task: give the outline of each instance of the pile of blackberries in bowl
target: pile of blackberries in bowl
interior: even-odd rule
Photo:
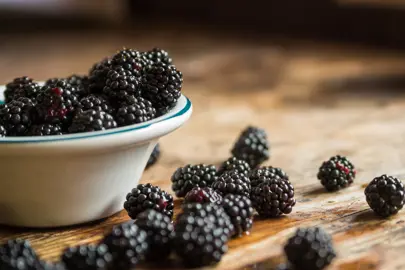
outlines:
[[[104,130],[146,122],[166,113],[175,106],[181,94],[183,80],[181,72],[174,66],[168,53],[161,49],[155,48],[149,51],[143,52],[132,49],[124,49],[92,66],[88,75],[74,75],[64,78],[52,78],[41,84],[26,76],[17,78],[6,84],[4,95],[5,104],[0,105],[0,136],[4,137],[25,136],[40,136],[57,135]]]

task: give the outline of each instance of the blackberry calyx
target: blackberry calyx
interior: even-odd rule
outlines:
[[[103,244],[97,245],[84,245],[67,248],[64,252],[62,256],[62,261],[68,269],[98,270],[108,270],[112,266],[113,258],[112,254],[109,251],[107,245]]]
[[[34,105],[32,101],[28,98],[21,97],[6,104],[0,105],[0,121],[2,122],[8,136],[24,136],[25,134],[32,124],[33,120]]]
[[[211,203],[221,205],[223,199],[221,195],[210,187],[205,187],[203,188],[199,187],[195,187],[189,191],[186,195],[184,199],[184,203],[200,203],[202,204],[207,203]]]
[[[93,110],[88,110],[86,111],[80,112],[76,114],[69,129],[68,129],[70,133],[74,133],[87,132],[97,131],[111,129],[117,127],[117,124],[112,116],[106,112]]]
[[[127,97],[121,104],[118,108],[116,112],[116,120],[119,126],[125,126],[145,122],[154,119],[156,115],[156,111],[151,102],[141,97]]]
[[[229,171],[236,170],[240,173],[245,175],[248,176],[250,171],[250,167],[248,163],[246,161],[238,159],[236,157],[232,157],[230,158],[224,162],[222,164],[218,170],[218,174],[219,176],[223,174],[224,172]]]
[[[345,157],[339,155],[331,157],[328,161],[323,162],[319,170],[317,177],[321,182],[327,191],[335,191],[348,186],[353,183],[356,173],[356,171],[352,163]]]
[[[160,145],[161,144],[157,143],[152,152],[149,158],[147,163],[146,168],[148,168],[155,164],[159,158],[161,153],[160,149]]]
[[[212,184],[212,188],[220,193],[224,196],[228,194],[234,194],[246,196],[248,197],[250,193],[251,187],[249,178],[245,174],[240,173],[236,170],[228,171],[224,173]]]
[[[29,129],[26,134],[28,136],[43,136],[58,135],[62,135],[62,129],[60,125],[56,124],[38,124],[36,125],[32,125]]]
[[[250,179],[252,188],[257,186],[261,183],[267,180],[274,178],[279,177],[280,179],[289,180],[289,176],[280,168],[270,166],[266,166],[264,167],[260,167],[251,171],[249,178]]]
[[[252,227],[253,223],[253,218],[254,210],[252,206],[251,200],[247,197],[240,195],[228,194],[223,198],[222,205],[228,215],[231,219],[233,226],[234,224],[235,231],[234,235],[241,235],[247,232],[249,232]]]

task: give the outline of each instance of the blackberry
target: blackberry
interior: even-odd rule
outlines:
[[[246,161],[238,159],[234,157],[231,157],[223,163],[220,167],[218,171],[218,175],[222,175],[224,172],[229,171],[236,170],[240,173],[248,176],[248,175],[250,171],[250,167],[249,165]]]
[[[141,93],[141,88],[139,79],[129,70],[127,70],[120,66],[114,68],[109,70],[107,74],[105,86],[103,89],[104,94],[106,94],[110,99],[119,101],[123,100],[127,96],[131,96],[140,97]]]
[[[5,102],[7,103],[15,99],[15,95],[17,91],[18,92],[27,85],[33,85],[33,79],[26,76],[21,77],[16,78],[11,82],[7,83],[4,92]]]
[[[91,110],[106,112],[106,113],[111,114],[115,111],[114,110],[109,103],[108,100],[99,95],[91,94],[81,99],[78,105],[78,111],[82,111]]]
[[[90,132],[95,131],[105,130],[115,128],[118,126],[114,119],[111,115],[107,113],[102,111],[97,111],[92,109],[76,114],[69,129],[68,129],[70,133]]]
[[[251,198],[253,206],[262,217],[277,217],[283,214],[287,214],[291,213],[292,209],[296,202],[294,198],[294,188],[288,180],[277,178],[270,178],[252,189],[251,194]]]
[[[95,64],[94,64],[89,73],[89,91],[92,93],[100,93],[102,92],[105,85],[107,79],[107,75],[109,71],[112,67],[113,66],[112,61],[111,59],[107,58],[99,62]]]
[[[136,225],[147,233],[147,241],[149,245],[149,249],[146,254],[146,258],[151,261],[156,260],[161,260],[166,258],[170,255],[174,236],[174,227],[171,220],[168,216],[156,211],[152,209],[148,209],[137,216],[137,220],[135,222]]]
[[[155,118],[156,114],[156,110],[149,101],[144,99],[141,97],[127,97],[121,104],[121,106],[117,109],[116,116],[116,120],[119,126],[125,126],[145,122]]]
[[[186,203],[202,203],[200,204],[208,203],[212,203],[216,204],[221,205],[222,201],[222,196],[214,190],[212,188],[208,187],[200,188],[202,187],[195,187],[189,191],[186,195],[184,201]]]
[[[234,194],[246,196],[249,196],[251,188],[250,182],[249,178],[245,175],[240,173],[236,170],[228,171],[224,173],[213,183],[212,188],[220,193],[224,196],[228,194]]]
[[[252,170],[250,174],[249,179],[250,179],[252,188],[258,186],[258,185],[266,180],[273,178],[279,177],[280,179],[289,180],[289,176],[280,168],[272,167],[273,166],[270,166],[266,167],[262,167]]]
[[[303,270],[319,270],[323,269],[330,264],[335,257],[336,257],[331,236],[321,228],[317,227],[313,227],[311,228],[298,228],[293,236],[289,238],[284,248],[284,250],[288,260],[293,266]]]
[[[33,117],[34,104],[31,100],[27,98],[22,97],[15,100],[13,100],[6,104],[0,105],[0,118],[6,130],[8,136],[23,136],[27,131],[30,127],[32,123]]]
[[[269,159],[269,144],[265,130],[255,127],[250,126],[243,130],[239,137],[235,143],[231,152],[235,157],[239,159],[244,160],[250,165],[251,169],[253,169],[260,165],[263,162]]]
[[[148,60],[144,54],[138,51],[131,49],[123,49],[113,56],[112,63],[113,61],[113,65],[117,66],[121,66],[125,69],[131,72],[134,76],[139,77],[142,75],[144,70],[151,62],[152,61]]]
[[[252,227],[253,223],[253,219],[254,209],[253,211],[251,200],[247,197],[241,195],[227,194],[223,200],[222,205],[226,212],[230,217],[235,229],[235,235],[241,235],[246,232],[249,232]]]
[[[17,269],[26,270],[35,270],[40,269],[41,263],[37,255],[34,250],[31,246],[29,241],[19,239],[10,240],[0,246],[0,269],[9,270]]]
[[[139,261],[143,259],[145,254],[148,250],[149,246],[147,241],[147,233],[143,230],[140,229],[137,225],[133,224],[124,223],[119,225],[114,226],[111,232],[104,237],[103,243],[106,244],[113,257],[113,263],[114,269],[129,269],[136,265]]]
[[[77,88],[77,90],[76,92],[78,97],[81,98],[82,98],[90,94],[89,89],[90,81],[88,76],[84,75],[78,75],[74,74],[66,78],[67,83],[68,83]]]
[[[216,169],[214,165],[207,165],[203,164],[193,165],[190,164],[183,167],[178,168],[173,174],[171,178],[172,184],[172,189],[175,193],[177,197],[184,197],[192,188],[197,187],[210,187],[217,178],[216,173]]]
[[[7,136],[7,132],[4,126],[2,125],[0,125],[0,137],[4,137]]]
[[[101,244],[97,246],[95,245],[83,245],[79,246],[71,247],[65,250],[62,256],[62,261],[68,269],[98,270],[106,270],[112,266],[113,257],[108,248],[105,244]]]
[[[148,168],[155,164],[159,158],[160,156],[160,146],[158,142],[154,148],[149,158],[147,163],[146,168]]]
[[[124,202],[124,207],[128,214],[132,219],[136,219],[137,215],[142,212],[148,209],[153,209],[162,213],[170,217],[170,219],[173,215],[173,211],[174,205],[172,196],[159,188],[158,186],[154,186],[148,183],[149,184],[140,184],[129,193],[127,194],[125,204]]]
[[[36,125],[32,125],[29,129],[26,134],[28,136],[41,136],[58,135],[62,135],[62,129],[60,125],[56,124],[38,124]]]
[[[335,191],[348,186],[353,183],[356,173],[356,171],[352,163],[345,157],[339,155],[331,157],[328,161],[323,162],[316,177],[321,181],[321,183],[327,191]]]
[[[160,113],[165,112],[170,108],[174,107],[181,95],[182,84],[183,82],[182,74],[175,66],[171,65],[167,65],[160,63],[156,63],[146,70],[145,74],[142,78],[142,93],[143,97],[151,101],[153,105],[157,108]]]
[[[172,64],[172,60],[169,55],[167,51],[157,48],[153,48],[153,49],[149,51],[144,53],[145,57],[153,63],[162,63],[168,65]]]
[[[382,217],[387,217],[395,214],[402,209],[405,201],[405,192],[403,184],[400,180],[392,176],[388,176],[384,174],[380,176],[373,179],[369,184],[365,190],[365,194],[367,202],[371,209],[378,215]]]
[[[68,81],[64,78],[50,78],[45,81],[44,86],[47,86],[54,87],[61,81],[65,82],[66,84],[67,82]]]

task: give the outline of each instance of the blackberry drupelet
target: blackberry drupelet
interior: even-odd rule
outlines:
[[[252,189],[251,194],[251,198],[253,206],[256,209],[260,216],[267,218],[268,217],[277,217],[283,214],[287,214],[291,213],[292,209],[296,202],[294,198],[294,188],[291,183],[287,180],[276,177],[271,179],[266,180],[262,183]]]
[[[148,183],[149,184],[140,184],[129,193],[127,194],[125,204],[124,202],[124,207],[128,214],[132,219],[136,219],[138,214],[148,209],[153,209],[162,213],[170,217],[170,219],[173,215],[173,211],[174,205],[172,196],[163,190],[161,190],[158,186],[154,186]]]
[[[104,87],[107,79],[107,75],[113,65],[111,59],[107,58],[99,62],[95,64],[94,64],[89,73],[89,91],[92,93],[102,93]]]
[[[210,187],[205,187],[203,188],[199,187],[195,187],[189,191],[186,195],[184,201],[184,203],[202,203],[200,204],[208,203],[212,203],[216,204],[221,205],[223,199],[221,195]]]
[[[56,124],[38,124],[36,125],[32,125],[29,129],[26,134],[28,136],[41,136],[58,135],[62,135],[62,129],[60,125]]]
[[[153,48],[153,49],[149,51],[144,53],[145,57],[153,63],[162,63],[168,65],[172,64],[172,60],[169,55],[167,51],[157,48]]]
[[[405,192],[403,184],[400,180],[392,176],[385,175],[381,175],[381,176],[374,178],[369,184],[365,190],[365,194],[367,202],[371,209],[378,215],[382,217],[387,217],[395,214],[402,209],[405,201],[405,197],[404,196]]]
[[[163,260],[167,258],[170,254],[172,250],[172,246],[174,235],[174,227],[170,217],[152,209],[148,209],[137,216],[135,223],[140,229],[144,230],[147,234],[147,241],[149,245],[148,253],[147,251],[146,255],[146,259],[151,261],[158,260]]]
[[[227,194],[223,199],[222,205],[226,212],[230,217],[235,229],[234,235],[241,235],[244,233],[249,232],[252,227],[253,223],[253,219],[254,209],[253,211],[251,200],[247,197],[241,195]]]
[[[88,110],[86,111],[77,113],[74,118],[71,125],[68,129],[70,134],[71,133],[90,132],[111,129],[117,127],[117,124],[112,116],[106,112],[93,110]]]
[[[28,241],[20,239],[16,239],[14,240],[10,240],[0,246],[0,269],[9,270],[17,269],[26,270],[40,270],[41,263],[36,254],[34,250]]]
[[[109,104],[108,100],[104,98],[100,95],[90,94],[90,95],[83,97],[79,102],[77,111],[83,111],[90,110],[101,111],[105,112],[109,114],[113,114],[114,110],[110,104]]]
[[[113,258],[112,254],[109,251],[107,245],[103,244],[97,245],[84,245],[67,248],[64,252],[62,256],[62,261],[68,269],[98,270],[108,270],[112,266]]]
[[[160,148],[160,144],[158,143],[154,148],[149,158],[147,163],[146,168],[148,168],[155,164],[159,158],[161,153]]]
[[[2,125],[0,125],[0,137],[4,137],[7,136],[7,132],[4,126]]]
[[[14,99],[15,99],[15,93],[21,89],[25,86],[34,84],[33,81],[33,79],[26,76],[22,76],[24,77],[19,77],[14,79],[13,81],[6,84],[6,87],[4,93],[5,98],[5,102],[7,103]]]
[[[146,70],[145,74],[142,78],[142,93],[143,97],[151,101],[154,106],[160,114],[166,112],[170,108],[174,107],[181,95],[181,91],[182,87],[183,79],[182,73],[178,70],[172,65],[167,65],[160,63],[156,63]]]
[[[175,193],[177,197],[184,197],[192,188],[197,187],[210,187],[217,178],[216,173],[216,169],[214,165],[207,165],[203,164],[193,165],[190,164],[183,167],[178,168],[173,174],[171,178],[172,184],[172,189]]]
[[[235,143],[231,152],[236,158],[244,160],[250,165],[251,169],[253,169],[260,165],[263,162],[269,159],[269,144],[268,140],[267,135],[264,129],[259,128],[251,126],[248,126],[245,130],[244,129]]]
[[[270,166],[265,166],[267,167],[260,167],[251,171],[249,178],[250,179],[252,188],[258,186],[258,185],[266,180],[278,177],[281,179],[289,180],[289,176],[280,168],[278,168]]]
[[[317,227],[310,228],[299,228],[296,232],[287,242],[284,248],[284,250],[288,260],[291,264],[299,269],[306,270],[319,270],[323,269],[330,264],[335,257],[336,257],[331,236],[321,228]]]
[[[127,70],[120,66],[110,69],[107,74],[106,81],[105,85],[103,89],[103,93],[107,95],[110,100],[117,101],[118,103],[126,97],[131,96],[140,97],[141,91],[140,81],[138,77],[134,76],[133,72]]]
[[[335,191],[348,186],[353,183],[356,173],[356,171],[352,163],[345,157],[339,155],[331,157],[328,161],[323,162],[319,170],[317,177],[321,182],[327,191]]]
[[[235,157],[231,157],[223,163],[220,167],[218,171],[218,175],[220,176],[221,175],[225,172],[228,171],[237,170],[238,172],[248,176],[248,175],[250,171],[250,167],[248,163],[246,161],[238,159]]]
[[[136,265],[139,261],[143,259],[148,250],[149,246],[147,240],[147,233],[134,224],[125,223],[123,224],[114,226],[111,232],[104,237],[103,243],[106,244],[113,257],[113,269],[118,269],[120,270],[129,269]]]
[[[27,98],[22,97],[15,100],[13,100],[6,104],[0,105],[0,120],[3,124],[6,130],[7,136],[24,136],[25,134],[32,124],[33,118],[34,105],[32,101]]]
[[[156,117],[156,110],[152,105],[150,101],[146,100],[141,97],[127,97],[122,101],[121,106],[117,109],[115,117],[117,122],[119,126],[125,126],[145,122],[150,120]]]
[[[248,197],[250,193],[251,187],[249,178],[245,175],[240,173],[236,170],[228,171],[224,173],[212,184],[212,188],[220,193],[224,196],[228,194],[234,194],[246,196]]]

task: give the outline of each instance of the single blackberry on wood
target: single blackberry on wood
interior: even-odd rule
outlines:
[[[77,113],[74,118],[71,125],[68,130],[71,133],[89,132],[96,131],[111,129],[117,127],[117,124],[112,116],[106,112],[93,110],[89,110]]]
[[[288,260],[293,266],[303,270],[319,270],[323,269],[330,264],[335,257],[336,257],[331,236],[321,228],[317,227],[313,227],[311,228],[299,228],[293,236],[289,238],[284,248],[284,250]]]
[[[216,169],[214,165],[207,165],[203,164],[193,165],[190,164],[183,167],[178,168],[173,174],[171,178],[172,184],[172,189],[175,193],[177,197],[184,197],[192,188],[197,187],[210,187],[217,178],[216,173]]]
[[[283,214],[287,214],[291,213],[292,209],[296,202],[294,198],[294,188],[291,183],[287,180],[276,177],[271,179],[266,180],[258,185],[252,189],[251,194],[251,198],[253,206],[256,209],[260,216],[267,218],[268,217],[277,217]]]
[[[28,76],[25,76],[16,78],[11,82],[7,83],[5,88],[4,95],[6,104],[7,103],[14,99],[15,99],[15,94],[21,90],[23,88],[28,85],[35,85],[32,78],[26,77]]]
[[[79,103],[77,111],[81,111],[92,110],[105,112],[109,114],[111,114],[115,111],[109,103],[108,100],[104,98],[100,95],[91,94],[82,98]]]
[[[6,104],[0,105],[0,120],[3,124],[6,130],[7,136],[24,136],[25,134],[32,124],[33,118],[34,103],[28,98],[21,97],[16,100],[13,100]]]
[[[115,118],[119,126],[125,126],[145,122],[154,119],[156,115],[156,110],[152,105],[150,101],[146,100],[141,97],[127,97],[121,104],[118,108],[116,112]]]
[[[280,168],[272,167],[273,166],[270,166],[266,167],[260,167],[251,171],[249,178],[250,179],[252,188],[258,186],[258,185],[266,180],[273,179],[271,178],[279,177],[280,179],[289,180],[289,176]]]
[[[353,181],[356,175],[356,171],[352,163],[345,157],[338,155],[332,157],[327,161],[323,162],[323,163],[319,170],[317,177],[321,182],[325,189],[329,191],[335,191],[348,186],[353,183]]]
[[[184,203],[202,203],[200,204],[208,203],[212,203],[216,204],[221,205],[222,201],[222,196],[217,192],[211,188],[209,187],[205,187],[203,188],[199,187],[195,187],[189,191],[186,195],[184,201]]]
[[[34,250],[28,241],[20,239],[16,239],[14,240],[10,240],[0,246],[0,269],[9,270],[17,269],[20,270],[40,270],[41,263],[36,254]]]
[[[139,78],[134,75],[132,71],[125,69],[121,66],[117,66],[109,70],[107,74],[105,86],[103,89],[104,94],[105,94],[112,100],[117,100],[118,102],[124,99],[128,96],[140,97],[141,93],[141,88]]]
[[[220,176],[221,175],[225,172],[228,171],[237,170],[238,172],[248,176],[248,175],[250,171],[250,167],[248,163],[246,161],[238,159],[234,157],[231,157],[223,163],[220,167],[218,171],[218,175]]]
[[[107,58],[106,58],[101,61],[95,64],[94,64],[89,73],[89,91],[92,93],[101,93],[103,90],[107,79],[107,75],[113,65],[111,59]]]
[[[148,168],[155,164],[159,158],[160,156],[160,146],[158,142],[154,148],[149,158],[147,163],[146,168]]]
[[[405,192],[403,184],[400,180],[392,176],[383,175],[373,179],[366,188],[365,191],[366,200],[371,209],[378,215],[383,217],[387,217],[395,214],[402,209],[405,201]]]
[[[249,232],[252,227],[253,223],[253,216],[254,212],[251,201],[248,197],[240,195],[228,194],[223,198],[222,205],[228,215],[231,219],[233,226],[234,224],[235,231],[234,235],[241,235],[244,233]]]
[[[62,129],[60,125],[56,124],[38,124],[36,125],[32,125],[29,129],[26,134],[28,136],[41,136],[58,135],[62,135]]]
[[[151,261],[160,260],[166,259],[170,254],[172,250],[172,246],[174,235],[174,227],[170,217],[152,209],[148,209],[137,216],[135,223],[140,229],[144,230],[147,234],[147,241],[149,245],[149,248],[146,254],[146,258]]]
[[[170,219],[173,215],[173,211],[174,205],[172,196],[159,188],[158,186],[154,186],[148,183],[149,184],[140,184],[129,193],[127,194],[125,204],[124,202],[124,207],[128,214],[132,219],[136,219],[138,214],[148,209],[153,209],[162,213],[170,217]]]
[[[157,48],[153,48],[153,49],[149,51],[144,53],[145,57],[153,63],[162,63],[168,65],[172,64],[172,60],[169,55],[168,52],[162,49]]]
[[[109,251],[107,245],[103,244],[97,245],[84,245],[67,248],[64,252],[62,256],[62,261],[68,269],[98,270],[108,270],[112,266],[113,258],[112,254]]]
[[[224,196],[227,194],[236,194],[246,196],[248,197],[250,193],[251,187],[249,178],[245,174],[240,173],[236,170],[228,171],[224,173],[212,184],[212,188],[220,193]]]
[[[143,259],[148,250],[149,246],[147,240],[147,233],[143,230],[140,229],[137,225],[125,223],[125,224],[118,225],[114,226],[111,232],[104,237],[103,243],[106,244],[113,257],[113,269],[129,269],[135,266],[139,261]]]

